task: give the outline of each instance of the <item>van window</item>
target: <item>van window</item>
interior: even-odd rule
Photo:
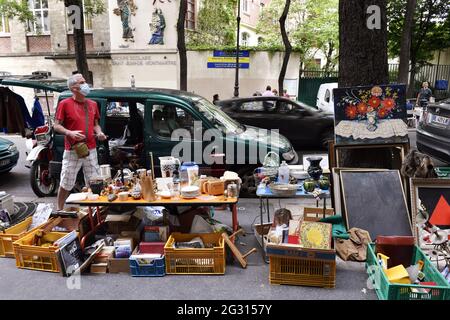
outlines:
[[[108,100],[106,109],[105,128],[105,134],[111,139],[126,138],[126,145],[132,145],[143,142],[143,138],[144,108],[144,104],[136,101],[116,101]]]
[[[329,103],[330,101],[330,95],[331,97],[330,92],[330,90],[328,89],[326,89],[325,96],[324,101],[325,99],[325,102]]]
[[[188,130],[193,137],[194,127],[194,122],[195,120],[191,113],[181,108],[171,105],[153,105],[152,114],[152,126],[155,133],[162,137],[170,138],[173,132],[178,129],[184,129]]]

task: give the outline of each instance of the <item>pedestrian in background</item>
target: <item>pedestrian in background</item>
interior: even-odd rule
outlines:
[[[287,89],[283,89],[283,97],[290,98],[289,94],[287,93]]]
[[[432,91],[431,90],[428,86],[429,86],[428,82],[423,82],[422,87],[419,92],[416,101],[416,106],[421,106],[419,107],[425,108],[428,104],[432,95]]]
[[[66,199],[75,184],[78,171],[83,167],[84,178],[87,186],[90,179],[100,174],[96,149],[96,138],[102,142],[107,138],[103,132],[99,124],[100,117],[96,102],[84,97],[89,94],[90,89],[84,78],[81,74],[75,74],[70,77],[67,82],[68,88],[73,93],[72,97],[62,100],[58,105],[54,127],[54,131],[65,136],[65,148],[63,156],[60,183],[57,199],[58,210],[63,210]],[[83,143],[83,149],[79,146]]]
[[[219,94],[214,94],[213,97],[213,101],[212,101],[214,105],[217,105],[217,103],[220,99],[219,98]]]
[[[274,96],[278,96],[278,90],[274,88],[272,91],[272,92]]]
[[[270,85],[269,84],[266,88],[266,90],[267,91],[263,92],[262,96],[274,96],[273,91],[272,93],[272,89]]]

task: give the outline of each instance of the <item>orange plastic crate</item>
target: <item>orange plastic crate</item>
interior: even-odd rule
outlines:
[[[28,217],[23,221],[5,230],[5,233],[0,233],[0,257],[6,257],[13,258],[14,256],[13,242],[19,239],[33,230],[28,230],[28,229],[32,222],[32,217]]]
[[[326,250],[312,249],[288,246],[267,244],[267,253],[269,257],[269,280],[271,284],[280,284],[291,285],[310,286],[330,288],[335,288],[336,270],[336,253],[334,249]]]
[[[16,262],[16,266],[20,268],[43,271],[56,272],[60,272],[60,266],[57,255],[58,248],[57,246],[41,247],[30,245],[35,235],[38,230],[34,230],[13,243]],[[51,232],[44,235],[43,241],[53,242],[66,235],[68,233],[58,232]]]
[[[164,250],[166,262],[166,274],[208,274],[223,275],[225,272],[225,250],[224,241],[220,233],[198,234],[192,234],[172,233],[165,245]],[[200,237],[205,244],[214,244],[214,248],[189,249],[178,249],[173,246],[175,242],[187,242],[196,237]]]

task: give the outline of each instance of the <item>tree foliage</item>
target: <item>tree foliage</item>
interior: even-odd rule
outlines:
[[[29,21],[34,19],[32,12],[29,9],[27,0],[14,1],[16,0],[0,0],[0,12],[4,15],[9,18],[13,18],[13,17],[17,18],[20,22],[25,23]]]
[[[432,58],[435,51],[444,49],[450,47],[450,0],[417,0],[416,9],[412,34],[412,42],[410,48],[412,67],[416,67],[425,64]],[[406,14],[406,0],[390,0],[387,7],[388,21],[388,31],[389,35],[388,42],[389,55],[396,58],[400,52],[401,37]]]
[[[197,27],[195,31],[189,31],[188,38],[189,46],[210,45],[233,45],[236,38],[236,12],[237,0],[203,0],[198,13]]]
[[[338,0],[323,0],[319,1],[293,1],[289,13],[287,21],[287,29],[290,41],[295,51],[301,52],[301,58],[304,63],[313,58],[317,50],[321,50],[326,58],[326,69],[332,69],[336,65],[339,43]],[[263,45],[279,46],[283,44],[279,29],[278,19],[281,15],[285,4],[285,0],[273,0],[267,8],[262,12],[257,28],[257,32],[263,36]]]

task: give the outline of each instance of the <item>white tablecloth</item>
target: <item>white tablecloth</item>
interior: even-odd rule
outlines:
[[[408,132],[407,124],[403,120],[399,119],[392,119],[388,120],[381,120],[376,124],[378,128],[374,131],[369,131],[367,128],[367,121],[350,121],[344,120],[340,122],[335,128],[335,134],[343,137],[348,138],[353,137],[353,139],[369,139],[384,138],[388,138],[396,136],[406,136]]]

